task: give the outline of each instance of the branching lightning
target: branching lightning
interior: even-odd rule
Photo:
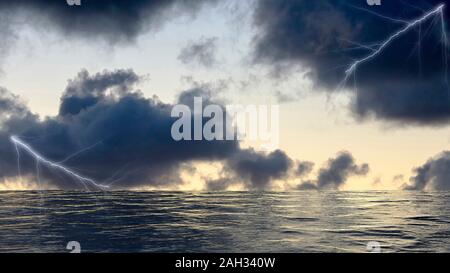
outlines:
[[[379,17],[392,21],[405,24],[405,26],[401,29],[390,36],[384,41],[380,43],[373,45],[368,46],[360,45],[360,48],[364,48],[369,50],[372,52],[370,54],[360,59],[355,60],[345,71],[345,77],[341,85],[345,84],[348,80],[351,75],[355,75],[357,69],[360,65],[365,63],[371,60],[381,54],[385,48],[389,46],[395,40],[414,28],[419,26],[423,23],[431,18],[437,18],[441,21],[441,25],[443,49],[443,54],[445,70],[445,82],[449,88],[448,71],[448,52],[447,54],[448,46],[448,39],[445,26],[444,10],[445,6],[443,3],[421,17],[412,21],[408,21],[391,18],[366,10],[367,11]],[[358,8],[364,10],[366,9]]]
[[[111,187],[108,185],[101,184],[92,179],[88,177],[83,176],[71,169],[62,165],[62,163],[55,162],[48,159],[41,155],[36,151],[29,145],[22,141],[19,137],[15,136],[11,136],[10,139],[15,146],[17,152],[18,158],[18,162],[19,174],[20,176],[20,154],[19,149],[22,149],[30,154],[36,161],[36,169],[38,180],[40,175],[40,170],[39,166],[42,164],[53,170],[58,170],[72,178],[78,182],[86,188],[88,184],[98,189],[105,190]]]

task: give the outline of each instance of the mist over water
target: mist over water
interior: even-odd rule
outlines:
[[[24,191],[0,192],[0,252],[70,252],[65,248],[69,241],[80,241],[82,252],[366,252],[367,242],[374,241],[381,243],[381,252],[450,252],[450,192],[412,192],[398,191],[343,192],[333,191],[323,192],[309,191],[285,193],[259,192],[192,193],[182,192],[100,192]]]

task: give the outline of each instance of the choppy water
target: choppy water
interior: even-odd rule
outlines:
[[[47,192],[0,192],[0,252],[66,252],[67,241],[79,241],[83,252],[365,252],[368,241],[379,241],[384,252],[404,252],[419,251],[450,252],[450,193],[382,192],[319,192],[263,193],[232,192],[226,193],[140,192],[116,192],[96,193],[51,191]]]

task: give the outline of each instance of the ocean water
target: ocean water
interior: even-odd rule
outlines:
[[[70,252],[66,248],[68,241],[80,242],[82,252],[367,252],[367,242],[375,241],[381,244],[381,252],[450,252],[450,192],[403,192],[399,191],[341,192],[334,191],[320,192],[311,191],[284,193],[258,192],[189,193],[183,192],[75,192],[51,191],[37,192],[27,191],[23,192],[0,192],[0,252]]]

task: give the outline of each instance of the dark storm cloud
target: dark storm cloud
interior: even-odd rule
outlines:
[[[29,144],[42,155],[55,162],[59,162],[103,184],[114,183],[115,187],[154,186],[169,186],[182,183],[179,174],[185,163],[197,161],[223,161],[226,177],[221,179],[207,182],[207,187],[212,190],[224,190],[234,183],[244,183],[247,189],[265,189],[270,187],[273,180],[287,178],[293,164],[291,159],[282,151],[278,150],[270,153],[257,152],[251,149],[240,149],[238,141],[174,141],[171,135],[171,127],[175,119],[170,116],[173,105],[163,103],[156,99],[145,98],[134,86],[142,79],[131,70],[105,71],[92,75],[83,69],[74,79],[70,80],[61,98],[60,110],[57,116],[42,119],[31,113],[18,97],[13,95],[5,89],[0,89],[0,178],[16,177],[19,173],[16,150],[10,140],[10,135],[16,135]],[[40,167],[41,178],[53,186],[65,189],[81,187],[75,181],[61,173],[44,165]],[[183,92],[179,96],[177,102],[192,107],[194,97],[202,97],[203,105],[220,104],[212,98],[212,92],[197,87]],[[20,154],[20,171],[22,175],[36,179],[36,163],[30,155],[22,150]]]
[[[279,150],[274,151],[268,154],[257,152],[251,149],[246,149],[240,151],[229,158],[227,162],[227,166],[240,180],[244,179],[247,183],[247,188],[254,189],[264,189],[268,188],[273,180],[286,178],[293,164],[292,161],[283,151]]]
[[[20,101],[18,97],[14,95],[4,88],[0,87],[0,121],[1,123],[2,119],[6,118],[11,115],[22,115],[26,113],[27,113],[27,107]]]
[[[70,155],[91,146],[91,148],[65,161],[64,164],[100,182],[107,183],[117,180],[114,185],[121,187],[128,187],[144,185],[162,186],[181,182],[177,173],[183,163],[196,160],[223,160],[240,151],[237,141],[173,141],[170,132],[174,120],[171,116],[172,105],[163,103],[155,99],[147,99],[138,91],[131,89],[139,78],[132,70],[118,70],[113,72],[105,72],[92,75],[85,71],[81,72],[74,80],[70,81],[61,99],[61,109],[59,115],[41,120],[29,112],[16,98],[2,89],[0,99],[0,116],[2,117],[0,129],[0,173],[3,178],[17,175],[16,152],[9,138],[12,134],[19,136],[41,154],[54,161],[64,160]],[[56,173],[43,166],[41,176],[60,188],[80,187],[74,181],[60,173]],[[23,151],[21,158],[22,175],[34,176],[36,172],[35,162]],[[183,96],[184,100],[192,92],[188,91]]]
[[[345,71],[354,60],[368,55],[373,51],[363,48],[356,49],[360,44],[369,45],[382,41],[405,26],[404,23],[383,18],[375,13],[388,17],[411,20],[419,18],[443,2],[439,0],[415,1],[384,1],[381,6],[368,6],[365,0],[317,0],[313,1],[295,0],[257,0],[254,22],[258,32],[254,40],[254,60],[258,63],[268,64],[275,68],[299,64],[310,70],[310,76],[314,79],[316,84],[331,90],[337,90],[345,76]],[[388,46],[381,55],[359,66],[354,77],[350,77],[347,86],[352,88],[354,83],[358,89],[353,100],[352,109],[358,118],[374,117],[388,120],[419,124],[436,124],[450,121],[450,98],[445,80],[445,60],[443,56],[443,48],[440,18],[436,16],[421,25],[404,34]],[[448,23],[450,7],[446,7],[445,18]],[[421,44],[417,44],[419,31],[422,35]],[[446,61],[450,63],[450,53]]]
[[[433,158],[428,160],[425,164],[415,169],[416,175],[410,178],[410,184],[404,186],[404,189],[409,190],[450,190],[450,151],[445,151]]]
[[[357,165],[352,155],[348,152],[342,152],[335,158],[329,159],[325,168],[320,169],[318,175],[317,184],[319,188],[338,188],[347,181],[348,177],[355,175],[365,175],[369,172],[369,168],[368,164]]]
[[[205,4],[214,3],[215,0],[137,0],[130,1],[118,0],[82,0],[81,6],[69,6],[65,0],[16,0],[12,1],[8,0],[0,0],[0,12],[4,14],[14,14],[15,17],[24,16],[26,22],[38,27],[43,27],[44,25],[34,23],[47,23],[46,27],[48,27],[58,30],[61,34],[87,38],[102,38],[112,42],[128,42],[132,41],[142,32],[152,28],[157,28],[166,21],[176,18],[182,15],[188,14],[192,15]]]
[[[225,191],[232,185],[236,183],[236,180],[232,180],[234,179],[230,177],[225,177],[221,178],[208,180],[206,182],[206,189],[209,191]]]
[[[299,177],[303,177],[307,175],[313,170],[314,164],[313,162],[305,161],[300,161],[302,162],[298,162],[296,171],[296,175]]]
[[[218,62],[215,55],[217,48],[217,42],[218,38],[213,37],[211,38],[202,38],[196,42],[192,42],[182,49],[178,57],[178,60],[185,64],[194,64],[206,67],[208,68],[214,66]]]
[[[365,164],[357,165],[353,156],[348,152],[344,151],[339,153],[336,158],[330,158],[327,162],[324,167],[319,170],[316,180],[312,181],[306,181],[301,184],[297,187],[299,190],[312,189],[337,189],[346,183],[347,179],[352,176],[362,176],[366,175],[369,171],[369,165]]]
[[[103,184],[113,183],[114,187],[123,188],[141,186],[171,186],[183,183],[179,175],[186,165],[198,161],[214,161],[223,163],[223,169],[218,179],[206,179],[207,190],[227,190],[230,186],[238,184],[249,190],[266,190],[271,188],[275,180],[286,181],[293,177],[304,177],[312,170],[313,164],[307,161],[301,162],[294,166],[293,160],[280,150],[268,153],[240,148],[238,141],[174,141],[170,135],[172,123],[176,120],[170,116],[173,105],[163,103],[156,99],[145,98],[134,86],[141,78],[131,70],[118,70],[111,72],[106,71],[92,75],[85,71],[80,72],[75,79],[70,81],[62,96],[60,112],[57,116],[42,119],[31,113],[18,97],[13,95],[5,89],[0,89],[0,178],[15,178],[20,173],[31,180],[37,180],[36,161],[25,150],[20,152],[20,171],[17,165],[17,152],[10,139],[10,135],[16,135],[33,147],[39,153],[52,161],[59,162]],[[343,151],[335,158],[329,160],[324,168],[320,169],[316,180],[306,181],[297,189],[314,189],[339,188],[351,175],[365,175],[368,171],[368,164],[356,165],[351,154]],[[43,181],[62,189],[81,188],[80,184],[63,173],[40,164],[40,176]],[[177,102],[192,107],[194,97],[202,97],[204,105],[217,104],[209,91],[197,88],[181,92]]]
[[[43,118],[33,114],[19,98],[5,89],[0,88],[0,179],[16,177],[20,174],[32,181],[37,181],[36,162],[27,151],[20,149],[20,170],[18,167],[17,152],[10,138],[14,134],[34,148],[38,153],[55,162],[59,162],[72,169],[103,184],[113,183],[114,187],[123,188],[143,186],[168,187],[182,183],[179,173],[186,169],[186,164],[202,161],[222,162],[223,170],[219,179],[206,179],[206,185],[208,190],[225,190],[233,185],[240,184],[246,189],[257,190],[271,189],[275,180],[287,181],[294,173],[295,177],[304,177],[312,170],[313,164],[307,161],[301,162],[294,166],[293,160],[280,149],[269,153],[240,148],[238,141],[174,141],[171,135],[171,126],[176,119],[171,117],[171,111],[174,105],[162,103],[156,98],[145,98],[135,86],[142,79],[131,70],[104,71],[96,74],[90,74],[83,69],[74,79],[70,80],[61,97],[59,115]],[[343,184],[350,175],[361,175],[367,173],[368,165],[355,165],[352,155],[342,152],[337,158],[329,160],[325,168],[320,169],[317,180],[302,184],[304,188],[319,188],[338,187]],[[51,186],[66,189],[78,188],[82,186],[64,173],[40,164],[40,179]],[[221,103],[214,99],[213,92],[197,87],[180,93],[176,102],[193,108],[193,97],[201,97],[204,105]]]
[[[94,105],[100,100],[112,95],[120,96],[124,95],[133,88],[134,84],[139,83],[140,77],[130,70],[119,70],[112,72],[107,71],[91,76],[89,74],[86,70],[82,70],[74,80],[70,80],[68,85],[62,97],[59,114],[63,116],[67,114],[71,114],[76,115],[82,110]]]
[[[251,190],[265,190],[270,189],[274,180],[281,180],[289,178],[289,175],[292,169],[293,161],[282,150],[276,150],[270,153],[258,152],[252,149],[241,149],[225,160],[224,165],[224,169],[221,174],[222,178],[208,180],[206,185],[208,190],[215,191],[225,190],[233,185],[243,183],[244,188]]]

